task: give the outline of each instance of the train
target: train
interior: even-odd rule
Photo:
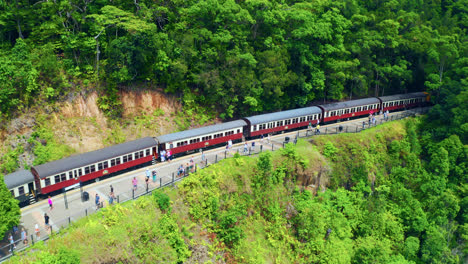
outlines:
[[[303,128],[313,125],[322,124],[366,116],[373,113],[388,111],[397,111],[417,107],[427,106],[430,100],[429,94],[425,92],[412,93],[360,99],[307,107],[246,117],[237,120],[154,137],[147,137],[89,152],[72,156],[40,165],[32,166],[30,170],[22,170],[9,174],[4,177],[5,184],[12,194],[23,206],[34,202],[38,199],[74,186],[79,186],[92,180],[108,177],[161,161],[160,152],[170,152],[174,156],[178,156],[209,148],[227,144],[230,140],[234,142],[258,138],[270,134],[276,134]]]

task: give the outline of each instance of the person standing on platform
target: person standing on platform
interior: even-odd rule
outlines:
[[[100,208],[100,198],[98,194],[96,192],[95,198],[96,210]]]
[[[48,231],[50,230],[50,226],[49,221],[50,220],[48,215],[45,213],[44,216],[44,220],[46,228],[47,232]]]
[[[133,189],[135,192],[137,190],[137,186],[138,182],[135,176],[132,181]]]
[[[40,233],[39,226],[36,222],[35,226],[35,230],[36,238],[38,240],[40,240]]]
[[[9,252],[10,252],[14,249],[16,249],[15,242],[14,244],[14,239],[12,233],[10,233],[9,238],[10,247]]]
[[[28,244],[27,235],[27,234],[24,228],[22,228],[21,237],[22,240],[24,245],[27,245]]]
[[[54,207],[53,206],[53,202],[51,198],[51,196],[48,197],[49,211],[51,211]]]
[[[148,178],[149,179],[151,175],[150,171],[147,167],[146,172],[146,178]]]

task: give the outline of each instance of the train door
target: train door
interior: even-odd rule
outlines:
[[[153,156],[156,160],[158,157],[158,153],[157,148],[156,146],[152,148]]]

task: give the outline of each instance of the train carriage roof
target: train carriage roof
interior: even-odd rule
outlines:
[[[416,93],[402,94],[386,96],[378,97],[384,102],[398,100],[414,98],[421,98],[421,97],[425,98],[427,95],[426,93],[422,92],[414,92]]]
[[[108,147],[94,151],[72,156],[67,158],[46,163],[41,165],[35,166],[33,168],[41,178],[68,171],[73,169],[82,167],[129,153],[130,153],[147,148],[156,146],[157,144],[156,140],[151,137],[146,137],[144,138],[124,143]]]
[[[259,115],[244,118],[252,125],[262,124],[264,123],[282,120],[298,117],[305,116],[307,116],[315,114],[321,114],[321,109],[315,106],[311,106],[313,107],[308,107],[302,108],[271,113]]]
[[[4,176],[4,181],[8,189],[12,189],[21,186],[30,182],[34,182],[34,177],[32,173],[30,171],[26,170],[20,170],[13,173]]]
[[[366,99],[362,99],[347,101],[334,103],[322,105],[319,105],[326,111],[341,109],[344,109],[359,106],[374,104],[379,103],[381,102],[376,98],[364,98]]]
[[[224,123],[207,126],[188,130],[174,133],[157,137],[159,143],[169,143],[175,141],[206,135],[220,131],[228,130],[230,129],[242,127],[247,125],[245,121],[241,120],[235,120],[237,121],[232,121]]]

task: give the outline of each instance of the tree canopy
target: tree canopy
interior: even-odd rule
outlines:
[[[198,104],[211,106],[220,113],[223,119],[256,113],[304,106],[315,101],[327,101],[426,90],[437,96],[466,91],[466,58],[467,1],[423,1],[401,0],[366,1],[362,0],[284,1],[237,1],[227,0],[175,1],[84,1],[38,1],[34,3],[22,0],[5,0],[0,5],[0,77],[3,85],[0,89],[0,110],[3,118],[40,100],[55,100],[72,91],[98,87],[105,102],[115,100],[116,91],[130,84],[149,83],[151,87],[163,87],[167,93],[190,95]],[[463,113],[455,122],[460,133],[466,132],[466,118]],[[106,110],[118,115],[117,105],[104,104]],[[453,109],[458,117],[463,109]]]

